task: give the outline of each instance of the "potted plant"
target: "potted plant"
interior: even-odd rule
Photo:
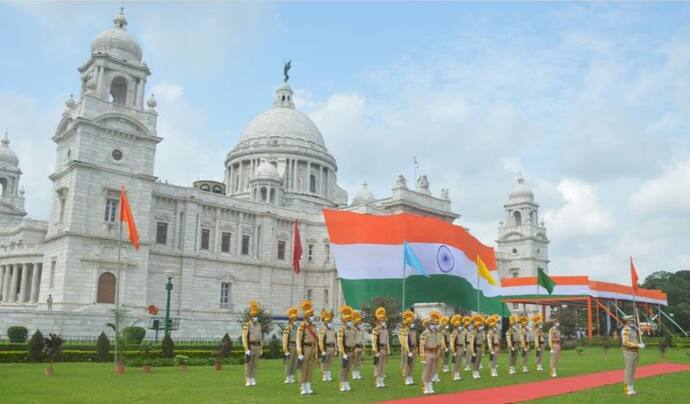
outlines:
[[[179,368],[182,371],[187,371],[189,359],[189,357],[185,355],[176,355],[175,358],[175,363]]]
[[[45,368],[44,372],[46,376],[52,376],[54,371],[53,370],[53,364],[60,356],[62,352],[62,347],[64,340],[58,335],[53,333],[49,333],[48,337],[44,338],[44,353],[47,359],[49,364],[47,368]]]
[[[144,341],[140,346],[141,355],[143,360],[143,364],[142,369],[144,373],[151,373],[151,367],[150,363],[152,344],[148,341]]]

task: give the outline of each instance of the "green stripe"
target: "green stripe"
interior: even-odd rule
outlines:
[[[468,311],[479,311],[486,314],[508,315],[509,310],[501,300],[501,296],[493,297],[487,297],[479,292],[479,310],[477,308],[477,291],[470,283],[463,278],[449,275],[434,275],[427,277],[416,275],[407,277],[406,284],[405,308],[415,303],[446,303]],[[359,279],[355,280],[341,279],[341,284],[346,303],[352,307],[359,308],[363,305],[371,305],[374,297],[384,297],[402,302],[402,279]]]

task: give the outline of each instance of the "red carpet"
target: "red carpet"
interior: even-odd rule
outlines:
[[[473,390],[449,394],[426,396],[390,401],[386,403],[402,404],[407,403],[440,404],[465,402],[470,403],[503,404],[525,401],[550,396],[560,395],[592,388],[618,383],[623,384],[624,370],[616,370],[575,376],[551,379],[542,381],[477,390]],[[690,365],[667,363],[661,363],[637,368],[636,378],[647,377],[685,371],[690,371]]]

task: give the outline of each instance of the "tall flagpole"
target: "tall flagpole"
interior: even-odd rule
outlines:
[[[294,267],[291,272],[291,284],[290,303],[291,301],[290,306],[292,306],[294,305],[294,301],[293,297],[294,293],[294,273],[295,275]]]
[[[403,271],[402,288],[402,292],[401,313],[405,311],[405,296],[406,292],[405,288],[406,280],[406,261],[407,255],[405,249],[405,242],[403,242]]]
[[[480,313],[480,290],[479,286],[480,281],[479,270],[479,266],[477,266],[477,282],[476,286],[477,306],[477,313]]]
[[[118,252],[117,261],[118,263],[117,272],[115,300],[116,307],[115,310],[115,345],[114,356],[115,366],[118,362],[118,350],[119,328],[120,315],[119,310],[120,297],[121,271],[121,250],[122,228],[122,218],[120,213],[119,223],[118,240],[117,247],[118,245]],[[122,204],[122,201],[119,203]]]
[[[642,331],[640,327],[639,313],[636,306],[636,293],[634,289],[633,290],[633,307],[637,325],[640,343],[643,343],[642,338]]]

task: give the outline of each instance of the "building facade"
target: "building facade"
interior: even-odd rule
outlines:
[[[278,88],[272,106],[249,123],[236,146],[226,156],[221,181],[201,179],[189,187],[162,183],[155,174],[154,163],[157,146],[164,138],[157,132],[157,104],[153,96],[146,97],[146,84],[151,72],[143,61],[142,47],[128,31],[126,17],[121,13],[113,19],[113,26],[93,39],[89,58],[80,68],[80,91],[77,99],[70,97],[53,137],[56,147],[55,169],[50,177],[54,188],[48,221],[27,220],[20,180],[19,158],[10,150],[7,136],[0,147],[0,335],[13,323],[71,336],[97,336],[111,319],[117,289],[128,323],[146,325],[148,305],[165,307],[167,279],[172,280],[172,315],[179,320],[178,336],[217,337],[228,331],[238,334],[237,317],[249,300],[256,299],[263,307],[279,316],[303,299],[311,299],[317,307],[338,308],[343,302],[322,213],[323,208],[348,209],[378,213],[410,212],[438,217],[451,222],[460,216],[451,212],[447,189],[432,196],[426,176],[418,178],[415,190],[409,189],[402,175],[395,181],[391,196],[377,200],[365,186],[349,205],[347,192],[338,185],[338,166],[317,126],[305,115],[295,109],[292,90],[286,79]],[[120,189],[124,185],[141,236],[141,249],[135,250],[125,239],[118,250]],[[304,250],[301,275],[292,276],[293,223],[298,222]]]

